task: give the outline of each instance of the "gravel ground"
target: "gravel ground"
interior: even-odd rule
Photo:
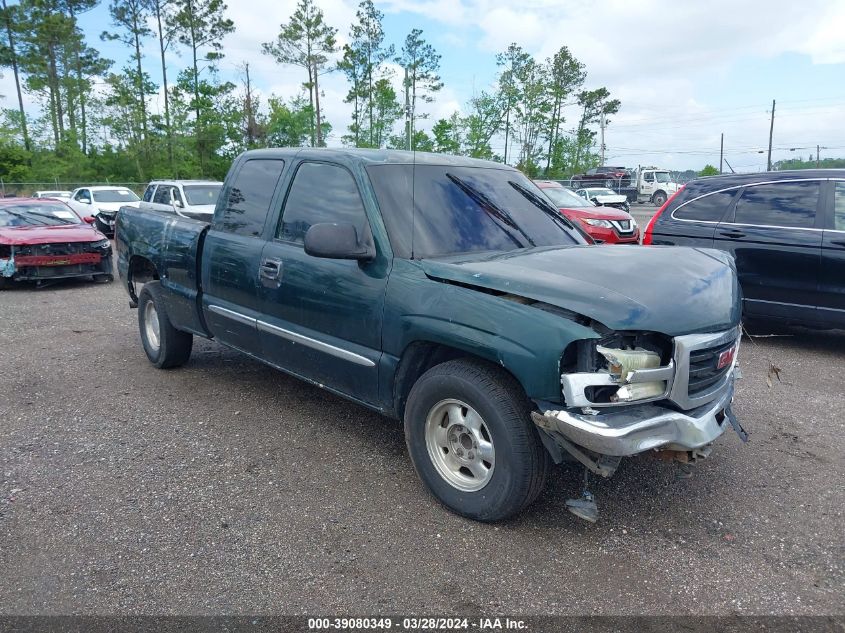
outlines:
[[[735,410],[752,437],[746,446],[729,431],[689,479],[677,479],[674,466],[646,458],[625,461],[616,476],[593,487],[601,508],[601,522],[590,526],[567,512],[563,500],[578,493],[580,472],[573,467],[556,467],[541,499],[519,518],[497,525],[477,524],[452,515],[430,498],[412,471],[399,424],[277,372],[211,342],[198,340],[188,366],[171,372],[153,369],[140,348],[136,319],[118,282],[107,286],[73,282],[41,290],[29,288],[0,292],[0,560],[0,612],[23,614],[413,613],[626,614],[843,614],[845,406],[842,369],[845,334],[793,331],[789,336],[746,340],[741,355],[744,377],[738,389]],[[783,368],[782,382],[766,387],[768,360]]]

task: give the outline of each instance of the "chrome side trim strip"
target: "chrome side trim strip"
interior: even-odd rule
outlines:
[[[257,319],[249,317],[240,313],[215,305],[209,305],[208,310],[212,312],[243,324],[255,327],[257,322]]]
[[[365,367],[374,367],[375,363],[371,360],[363,356],[329,344],[291,331],[271,324],[264,321],[258,320],[257,325],[258,330],[272,334],[293,342],[301,344],[311,348]]]

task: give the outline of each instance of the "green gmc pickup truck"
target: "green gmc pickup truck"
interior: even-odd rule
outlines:
[[[211,224],[145,209],[122,209],[115,224],[118,270],[138,315],[143,350],[156,367],[173,368],[188,362],[194,336],[209,337],[281,370],[401,421],[414,468],[433,495],[451,510],[476,520],[497,521],[521,511],[541,493],[551,462],[578,460],[585,468],[584,494],[566,503],[579,516],[594,521],[598,510],[586,484],[589,472],[610,477],[623,457],[652,451],[686,464],[709,454],[711,444],[730,425],[745,435],[731,412],[741,316],[739,287],[732,258],[716,250],[670,247],[594,246],[523,174],[503,164],[441,155],[372,150],[275,149],[244,152],[229,170]]]

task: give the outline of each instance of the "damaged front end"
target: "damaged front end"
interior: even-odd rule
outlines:
[[[562,450],[586,466],[592,472],[608,478],[614,473],[622,457],[658,450],[686,464],[708,455],[711,443],[731,424],[745,440],[744,433],[730,409],[738,368],[736,364],[740,337],[739,327],[722,332],[669,337],[651,333],[609,333],[597,340],[576,341],[566,350],[561,363],[562,408],[545,403],[531,416],[538,428]]]
[[[91,242],[82,242],[0,245],[0,279],[10,281],[33,281],[40,283],[68,278],[112,275],[111,245],[108,239]]]

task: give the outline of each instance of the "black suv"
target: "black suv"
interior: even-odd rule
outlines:
[[[845,170],[828,169],[725,175],[698,179],[688,184],[665,204],[649,223],[643,238],[643,244],[712,247],[729,252],[734,256],[744,297],[745,316],[780,319],[798,324],[820,327],[845,327]]]

